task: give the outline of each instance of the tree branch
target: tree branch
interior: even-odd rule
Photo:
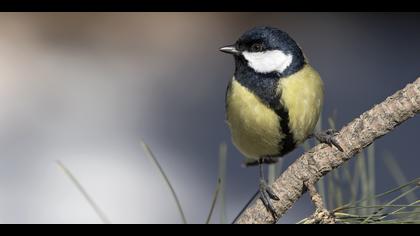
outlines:
[[[273,184],[272,188],[280,199],[279,201],[274,201],[273,204],[277,212],[278,217],[276,220],[259,199],[253,205],[249,206],[239,218],[236,223],[243,224],[268,224],[276,223],[280,217],[284,215],[293,205],[307,190],[307,183],[316,183],[320,178],[341,165],[370,144],[376,139],[386,134],[403,122],[420,112],[420,77],[415,82],[409,84],[404,88],[360,116],[341,129],[340,133],[335,137],[345,152],[341,152],[334,147],[323,144],[319,144],[304,154],[293,163]]]

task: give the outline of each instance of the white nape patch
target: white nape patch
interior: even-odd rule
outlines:
[[[249,66],[257,72],[262,73],[269,73],[277,71],[281,73],[292,63],[293,57],[291,54],[286,54],[279,50],[269,50],[271,51],[259,52],[248,52],[246,51],[242,53],[247,61]]]

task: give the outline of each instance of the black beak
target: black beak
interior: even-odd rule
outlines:
[[[222,52],[235,55],[239,55],[240,53],[241,52],[237,50],[234,45],[228,45],[230,46],[226,46],[219,49]]]

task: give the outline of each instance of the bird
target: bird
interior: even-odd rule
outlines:
[[[319,73],[311,66],[299,45],[289,34],[277,28],[266,26],[259,26],[246,31],[234,44],[222,47],[218,50],[233,55],[235,64],[234,75],[228,84],[225,96],[225,110],[226,122],[230,130],[231,138],[234,145],[245,158],[245,166],[259,166],[259,192],[260,198],[268,210],[276,217],[276,212],[271,200],[279,200],[279,198],[264,178],[263,165],[276,163],[279,159],[295,149],[307,139],[313,136],[323,143],[335,146],[342,151],[336,139],[337,131],[331,129],[313,133],[322,110],[324,97],[324,86]]]

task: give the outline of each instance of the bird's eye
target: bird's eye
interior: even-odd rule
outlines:
[[[254,52],[261,52],[263,49],[263,45],[259,43],[256,43],[251,46],[251,51]]]

